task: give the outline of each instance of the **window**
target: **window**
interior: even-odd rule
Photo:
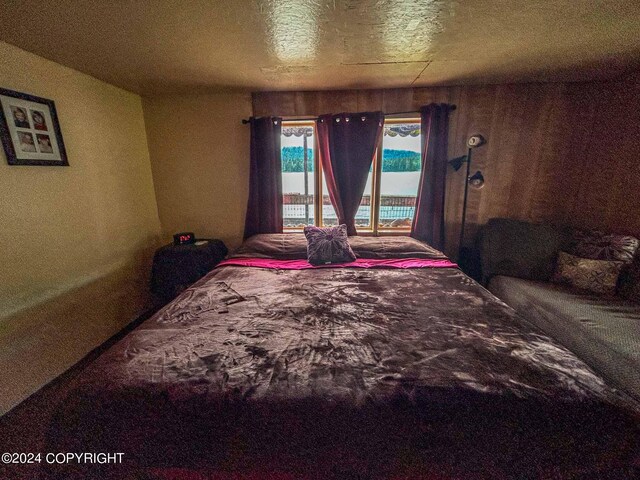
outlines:
[[[409,232],[414,213],[421,168],[420,147],[420,118],[386,119],[377,153],[372,165],[355,221],[358,231],[364,233],[404,233]],[[281,143],[282,153],[283,225],[285,231],[301,230],[306,225],[333,226],[337,224],[337,216],[328,196],[326,184],[318,159],[314,121],[283,121]]]
[[[382,137],[382,148],[378,202],[378,217],[377,224],[379,230],[410,230],[414,215],[421,170],[421,152],[420,119],[386,119]]]
[[[300,229],[307,225],[312,225],[316,224],[315,188],[316,178],[314,174],[317,170],[315,150],[315,122],[291,122],[283,122],[281,137],[282,181],[283,201],[283,229]]]

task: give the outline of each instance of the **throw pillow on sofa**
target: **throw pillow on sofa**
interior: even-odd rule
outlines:
[[[572,236],[572,245],[569,253],[579,257],[597,260],[604,260],[621,261],[627,263],[631,263],[638,248],[640,243],[637,238],[630,236],[604,233],[600,231],[587,231],[575,230]]]
[[[615,294],[619,275],[624,263],[623,261],[597,260],[577,257],[564,252],[559,253],[555,272],[552,278],[552,282],[565,284],[595,293],[606,295],[611,295]]]
[[[633,261],[640,245],[640,241],[633,236],[604,233],[600,231],[589,231],[573,230],[571,246],[569,252],[576,256],[597,260],[611,260],[624,262],[618,281],[618,291],[622,297],[635,301],[640,301],[640,266],[634,267]]]

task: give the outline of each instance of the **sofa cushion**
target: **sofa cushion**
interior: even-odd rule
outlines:
[[[552,225],[536,224],[508,219],[490,219],[482,231],[480,239],[480,245],[483,281],[494,275],[504,275],[537,280],[549,280],[553,273],[558,252],[568,247],[571,237],[571,232],[568,228],[558,227]]]
[[[503,276],[497,276],[491,279],[488,288],[495,295],[516,310],[520,315],[571,350],[607,380],[613,386],[621,389],[640,401],[640,305],[615,297],[606,297],[590,294],[562,285]]]
[[[596,260],[574,256],[564,252],[560,252],[558,256],[557,264],[555,272],[552,278],[552,282],[566,284],[577,288],[604,295],[611,295],[615,294],[619,275],[624,263],[620,261],[600,260]]]

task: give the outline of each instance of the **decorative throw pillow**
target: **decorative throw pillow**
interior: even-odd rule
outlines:
[[[576,230],[573,234],[572,245],[570,253],[576,256],[589,259],[621,261],[627,263],[631,263],[638,248],[640,243],[637,238],[630,236],[612,234],[608,234],[598,231],[584,231]]]
[[[560,252],[558,258],[556,269],[552,281],[558,283],[568,284],[574,287],[590,291],[595,293],[611,295],[615,294],[618,278],[624,262],[619,261],[597,260],[577,257],[564,252]]]
[[[315,265],[350,262],[355,261],[356,257],[349,244],[347,234],[347,228],[344,224],[336,227],[322,228],[311,226],[304,227],[304,233],[307,240],[307,257],[310,264]]]

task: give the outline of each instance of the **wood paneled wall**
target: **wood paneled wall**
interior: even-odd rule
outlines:
[[[640,238],[640,74],[619,82],[584,84],[570,88],[568,94],[572,109],[571,142],[564,170],[560,201],[564,207],[565,221],[580,227],[599,228],[604,230],[631,234]]]
[[[473,151],[472,173],[481,169],[486,181],[484,189],[469,189],[466,238],[465,244],[471,244],[478,227],[493,217],[506,217],[541,222],[561,222],[583,227],[597,227],[640,235],[640,214],[637,207],[640,182],[638,152],[640,101],[638,76],[621,81],[590,83],[548,83],[375,90],[289,92],[261,92],[253,94],[253,115],[274,115],[290,117],[316,116],[323,113],[380,110],[387,112],[410,111],[432,102],[446,102],[458,105],[450,117],[449,158],[465,154],[467,137],[480,132],[487,140],[487,144]],[[455,256],[459,234],[464,184],[464,170],[448,172],[446,210],[447,253]]]

